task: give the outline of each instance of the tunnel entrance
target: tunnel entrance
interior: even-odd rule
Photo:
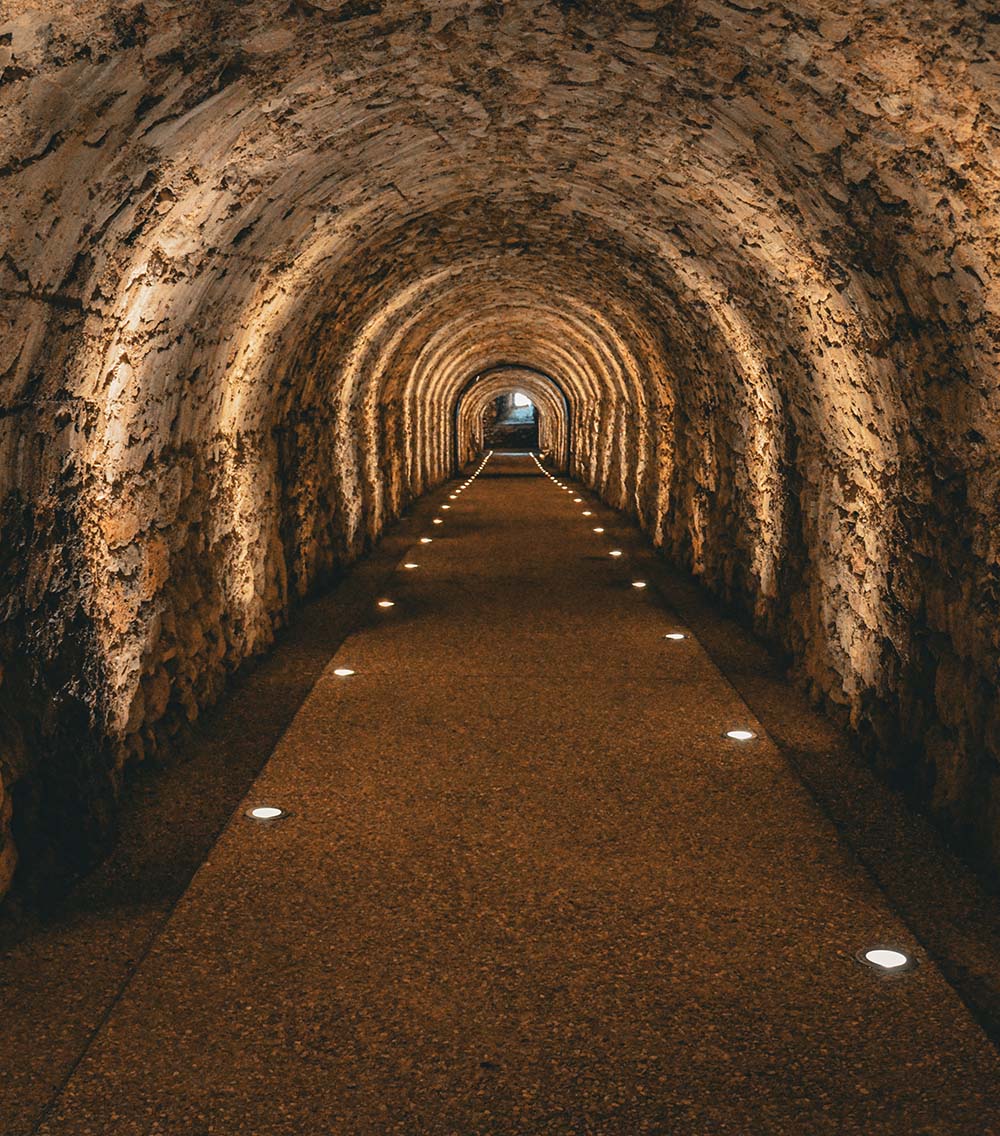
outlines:
[[[483,412],[483,438],[486,448],[529,452],[539,449],[538,411],[531,399],[519,392],[500,394],[488,403]]]

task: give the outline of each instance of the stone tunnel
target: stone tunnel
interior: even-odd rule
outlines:
[[[131,780],[169,775],[204,722],[321,596],[333,596],[411,514],[483,458],[482,414],[492,398],[520,391],[537,407],[541,471],[576,487],[603,515],[637,527],[661,564],[767,651],[797,696],[843,737],[878,787],[960,859],[970,886],[989,890],[1000,862],[1000,381],[1000,22],[989,0],[206,0],[5,0],[0,3],[0,314],[0,885],[15,923],[42,898],[66,894],[113,850]],[[451,1128],[414,1117],[379,1132],[825,1132],[823,1125],[724,1127],[512,1120]],[[957,1124],[933,1132],[1000,1131]]]

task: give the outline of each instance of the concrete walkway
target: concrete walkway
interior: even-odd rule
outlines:
[[[742,744],[722,736],[728,728],[762,729],[695,640],[663,638],[679,625],[653,587],[634,588],[634,556],[610,557],[612,514],[584,494],[560,491],[527,457],[494,457],[479,478],[448,507],[401,561],[386,600],[332,660],[37,1131],[50,1134],[131,1136],[576,1133],[1000,1134],[1000,1065],[996,1052],[765,736]],[[918,966],[889,977],[859,963],[855,952],[883,942],[914,952]],[[281,806],[290,816],[262,824],[243,814],[258,804]]]

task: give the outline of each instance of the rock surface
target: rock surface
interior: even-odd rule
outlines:
[[[286,0],[0,1],[0,618],[0,817],[14,817],[0,844],[0,889],[20,859],[50,872],[85,863],[112,836],[115,796],[126,763],[159,759],[243,661],[266,649],[296,602],[366,550],[391,518],[453,468],[458,397],[475,378],[514,364],[565,392],[565,419],[543,423],[579,478],[640,521],[661,547],[789,652],[804,683],[855,730],[884,771],[911,785],[978,856],[1000,864],[997,319],[1000,25],[987,1],[675,0],[663,3]]]

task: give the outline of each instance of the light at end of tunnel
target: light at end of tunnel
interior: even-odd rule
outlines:
[[[746,729],[739,728],[726,731],[724,736],[729,739],[742,742],[751,740],[757,737],[754,732]]]
[[[646,581],[637,580],[632,582],[632,587],[639,589],[644,589],[647,585]]]
[[[356,672],[352,669],[345,667],[339,667],[334,670],[334,675],[341,677],[346,677],[354,675]]]
[[[382,599],[377,602],[377,606],[380,608],[387,609],[395,606],[395,602],[387,599]]]
[[[593,528],[593,532],[600,534],[604,533],[605,529],[601,525]]]
[[[878,970],[885,971],[897,971],[914,966],[914,960],[904,952],[895,948],[883,947],[870,948],[862,952],[858,957],[864,962]]]
[[[612,557],[617,558],[622,556],[623,554],[622,550],[616,549],[612,549],[609,554]]]
[[[431,543],[433,538],[427,537],[420,538],[420,543],[427,544]]]
[[[284,818],[289,815],[286,811],[279,807],[273,806],[258,806],[248,809],[245,815],[253,820],[262,821],[270,821]]]
[[[664,638],[675,641],[684,640],[686,637],[685,633],[677,632],[665,633]]]

